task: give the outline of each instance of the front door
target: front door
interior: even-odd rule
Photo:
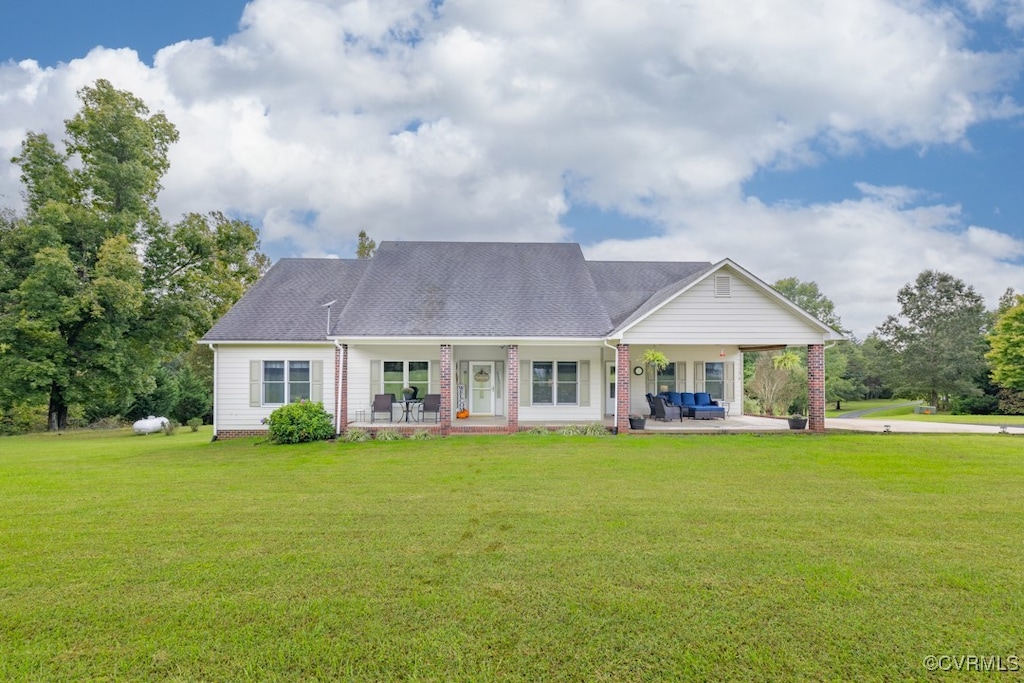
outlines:
[[[606,362],[605,379],[606,390],[605,395],[606,402],[605,415],[612,415],[615,413],[616,391],[616,366],[614,362]]]
[[[494,401],[494,376],[495,364],[491,362],[470,362],[470,397],[469,410],[471,415],[493,415],[495,410]]]

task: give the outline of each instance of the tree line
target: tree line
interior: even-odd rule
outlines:
[[[108,416],[174,415],[180,421],[209,416],[212,403],[210,354],[193,343],[268,268],[269,259],[259,251],[258,232],[249,224],[217,212],[187,215],[173,223],[163,219],[156,205],[161,179],[169,168],[168,151],[179,133],[163,113],[151,113],[141,100],[101,79],[79,91],[81,109],[65,123],[65,138],[59,147],[44,134],[28,132],[14,161],[20,169],[25,208],[21,215],[8,208],[0,211],[0,431],[12,432],[35,426],[42,415],[49,430],[62,430],[75,421],[89,422]]]
[[[826,399],[840,409],[843,401],[879,398],[901,398],[924,401],[940,410],[963,414],[1024,414],[1024,297],[1010,288],[1002,295],[995,310],[989,310],[974,287],[947,273],[927,269],[896,292],[899,313],[889,316],[862,341],[845,329],[832,301],[819,290],[817,283],[788,278],[775,282],[776,290],[831,327],[846,334],[848,340],[825,348]],[[773,353],[751,354],[744,361],[750,403],[745,407],[748,412],[772,415],[806,411],[805,351],[789,350]]]

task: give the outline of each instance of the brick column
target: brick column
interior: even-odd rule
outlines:
[[[452,345],[443,343],[440,347],[440,382],[441,404],[441,424],[440,431],[442,435],[447,435],[451,432],[452,422]]]
[[[619,433],[627,433],[631,430],[629,424],[630,404],[630,378],[631,374],[629,344],[619,344],[617,348],[616,367],[616,388],[617,422],[616,426]]]
[[[340,349],[336,347],[336,390],[338,398],[337,402],[340,415],[338,416],[336,424],[338,433],[344,432],[347,427],[348,419],[348,345],[342,345]]]
[[[807,363],[808,399],[808,426],[810,431],[821,433],[825,431],[825,385],[824,362],[824,346],[820,344],[812,344],[807,346],[808,352]]]
[[[518,345],[508,345],[507,349],[506,372],[508,385],[506,392],[507,400],[508,432],[514,434],[518,432],[519,382],[519,373],[520,367],[518,349]]]

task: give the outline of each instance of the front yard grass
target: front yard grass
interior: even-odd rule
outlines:
[[[272,446],[252,440],[212,443],[206,431],[137,437],[120,433],[2,438],[0,447],[0,679],[5,680],[772,680],[931,680],[925,656],[1024,656],[1024,598],[1021,588],[1024,463],[1019,436],[877,434],[581,437],[517,435],[384,443]]]

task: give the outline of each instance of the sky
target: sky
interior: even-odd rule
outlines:
[[[1008,286],[1024,292],[1024,0],[687,0],[250,0],[91,0],[0,0],[0,205],[23,209],[18,168],[8,162],[29,130],[63,140],[63,122],[78,110],[77,90],[103,77],[167,115],[180,132],[158,202],[165,218],[216,210],[253,222],[270,257],[354,257],[357,233],[363,229],[375,240],[579,241],[588,259],[713,261],[729,258],[769,283],[786,276],[817,282],[850,330],[862,338],[898,309],[896,292],[926,268],[946,271],[974,286],[993,308]]]

